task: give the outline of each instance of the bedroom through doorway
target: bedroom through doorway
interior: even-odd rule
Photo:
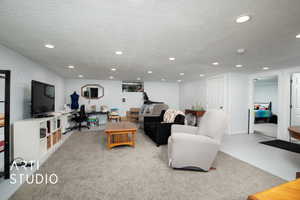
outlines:
[[[266,77],[258,78],[254,79],[254,102],[253,106],[254,118],[254,124],[253,126],[254,134],[261,134],[269,137],[276,138],[277,134],[278,124],[277,126],[278,118],[278,76],[268,76]]]

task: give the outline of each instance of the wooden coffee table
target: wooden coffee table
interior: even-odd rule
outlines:
[[[135,146],[135,142],[137,129],[136,125],[130,122],[126,121],[122,121],[120,122],[108,122],[106,126],[105,132],[107,135],[107,146],[110,150],[113,147],[123,145],[128,145],[133,147]]]
[[[299,200],[300,198],[300,179],[298,179],[293,181],[277,186],[262,192],[257,193],[248,197],[248,200]]]

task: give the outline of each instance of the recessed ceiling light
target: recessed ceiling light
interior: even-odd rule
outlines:
[[[261,69],[265,70],[269,70],[271,68],[268,67],[264,67]]]
[[[136,79],[139,81],[142,79],[139,77]]]
[[[212,65],[217,66],[219,65],[219,62],[213,62]]]
[[[154,73],[150,70],[146,73],[150,74]]]
[[[79,78],[83,78],[83,75],[79,74],[81,75],[78,75]]]
[[[170,61],[174,61],[176,59],[174,57],[170,57],[169,59]]]
[[[46,49],[47,48],[51,48],[49,49],[55,48],[55,46],[51,44],[45,44]]]
[[[70,69],[72,69],[76,68],[72,65],[66,66]]]
[[[182,76],[186,73],[181,72],[183,73],[178,74],[181,76]]]
[[[299,39],[300,39],[300,32],[297,36],[296,34],[296,38]]]
[[[238,64],[234,66],[237,68],[240,68],[244,66],[240,64]]]
[[[202,77],[206,76],[203,74],[198,75],[201,77]]]
[[[238,17],[237,16],[236,23],[244,23],[250,20],[252,18],[248,15],[243,15]]]
[[[117,69],[113,67],[112,69],[111,67],[111,71],[116,71]]]
[[[237,53],[240,54],[244,54],[246,50],[243,48],[239,48],[241,49],[237,49]]]
[[[118,55],[122,55],[124,53],[121,51],[116,51],[115,54]]]
[[[109,76],[109,79],[114,79],[114,76]]]
[[[161,81],[165,81],[164,77],[163,79],[162,77]]]
[[[177,82],[182,82],[182,80],[177,80]]]

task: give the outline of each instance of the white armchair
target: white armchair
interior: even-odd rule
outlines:
[[[205,171],[209,170],[219,150],[220,144],[223,136],[227,127],[227,118],[226,113],[222,110],[212,110],[206,112],[202,118],[199,127],[188,126],[182,125],[172,125],[171,131],[171,135],[168,141],[168,153],[169,165],[174,168],[199,168]]]

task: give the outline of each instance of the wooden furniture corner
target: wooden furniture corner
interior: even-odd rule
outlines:
[[[262,192],[257,193],[248,197],[248,200],[300,200],[300,179],[296,179],[296,180],[277,186]]]

